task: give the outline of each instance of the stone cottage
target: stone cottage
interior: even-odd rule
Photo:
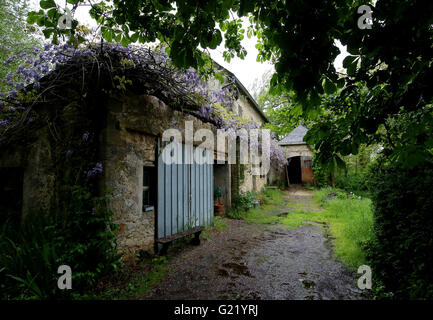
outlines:
[[[308,130],[308,129],[301,125],[299,125],[280,141],[279,144],[288,151],[288,163],[286,167],[286,177],[288,184],[299,184],[303,183],[314,184],[314,177],[312,169],[312,162],[313,152],[306,142],[303,141],[304,137]]]
[[[261,176],[251,175],[252,164],[249,164],[244,167],[238,164],[229,166],[217,164],[214,165],[215,187],[224,186],[224,183],[221,183],[220,177],[226,177],[230,176],[234,178],[229,182],[230,188],[223,188],[223,203],[227,209],[231,207],[231,200],[235,198],[236,194],[230,192],[237,189],[241,192],[253,191],[260,192],[267,182],[267,175]],[[221,83],[215,79],[209,82],[209,86],[216,91],[221,89],[229,85],[234,85],[236,101],[232,106],[228,107],[228,111],[238,116],[255,122],[260,127],[267,123],[268,119],[260,108],[255,100],[235,75],[227,69],[216,63],[217,69],[225,74],[225,82]],[[224,170],[226,173],[222,173]]]
[[[189,164],[185,161],[180,164],[167,164],[162,161],[162,152],[168,142],[162,141],[163,132],[174,127],[180,129],[183,139],[187,131],[186,124],[195,132],[201,129],[216,131],[216,125],[188,106],[191,102],[181,89],[175,91],[170,85],[177,85],[170,77],[178,74],[167,66],[162,70],[158,69],[166,62],[153,56],[144,62],[123,48],[118,48],[114,55],[111,50],[109,63],[106,53],[95,68],[91,69],[87,57],[93,55],[86,52],[85,56],[69,61],[67,66],[45,76],[41,83],[42,90],[68,73],[79,75],[72,79],[67,77],[69,86],[57,90],[46,91],[43,102],[33,107],[32,112],[38,121],[34,120],[27,126],[35,126],[28,144],[16,146],[11,142],[2,146],[0,157],[1,189],[0,208],[14,207],[24,216],[34,210],[48,211],[59,201],[55,195],[60,179],[55,169],[59,162],[67,162],[69,150],[65,157],[58,152],[60,141],[57,134],[77,134],[77,126],[88,122],[87,116],[90,111],[97,121],[89,127],[95,132],[90,133],[95,142],[94,153],[102,172],[98,184],[99,190],[110,190],[110,207],[115,215],[115,222],[119,227],[117,242],[120,251],[140,251],[154,252],[157,239],[175,234],[196,226],[208,226],[213,223],[214,209],[214,190],[219,187],[222,191],[222,200],[226,209],[230,208],[233,195],[241,191],[261,191],[266,181],[266,176],[256,176],[243,172],[238,164]],[[267,120],[255,101],[236,77],[230,72],[219,66],[224,75],[224,83],[214,79],[208,82],[209,90],[215,92],[229,86],[236,102],[227,107],[234,114],[253,120],[261,127]],[[201,150],[198,142],[190,146],[179,144],[183,161],[197,151],[207,156],[217,158],[205,149]],[[106,75],[101,70],[101,61],[111,64]],[[55,106],[47,103],[54,95],[57,102]],[[119,70],[120,75],[111,75],[112,69]],[[69,97],[79,97],[71,102]]]
[[[222,192],[221,200],[226,210],[230,208],[232,199],[237,187],[241,191],[261,191],[266,182],[266,176],[253,176],[247,172],[252,167],[248,164],[245,173],[240,172],[238,164],[218,164],[215,159],[214,165],[190,165],[164,165],[158,155],[158,149],[162,142],[160,138],[164,130],[171,128],[175,124],[184,124],[186,120],[192,122],[194,132],[203,128],[212,129],[211,125],[195,117],[172,109],[156,97],[145,95],[110,101],[107,128],[103,135],[105,150],[103,162],[105,166],[104,185],[106,189],[113,189],[111,204],[113,210],[116,214],[116,222],[121,226],[117,244],[124,250],[144,250],[152,252],[155,244],[155,237],[161,237],[182,231],[190,226],[209,225],[213,219],[214,189],[219,188]],[[219,90],[225,85],[234,83],[237,97],[235,102],[230,108],[235,114],[244,116],[255,121],[260,125],[264,124],[267,120],[255,101],[236,77],[226,69],[222,69],[226,75],[225,81],[222,85],[218,80],[211,81],[212,90]],[[232,182],[239,180],[239,186]]]

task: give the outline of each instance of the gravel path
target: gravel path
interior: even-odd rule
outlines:
[[[284,300],[288,299],[305,300],[336,299],[362,299],[360,292],[356,285],[356,275],[351,275],[333,256],[331,243],[326,234],[326,225],[312,225],[302,226],[294,231],[280,225],[260,225],[238,220],[226,219],[227,227],[223,231],[210,231],[210,239],[202,241],[199,247],[187,246],[174,253],[170,263],[170,271],[168,277],[161,281],[144,299],[273,299]],[[284,195],[285,202],[296,202],[297,209],[300,206],[312,211],[321,210],[311,199],[312,191],[295,187]]]

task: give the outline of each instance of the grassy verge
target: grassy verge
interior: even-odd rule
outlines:
[[[327,188],[325,189],[315,190],[313,196],[311,203],[291,201],[287,198],[287,194],[279,190],[268,190],[267,201],[259,208],[253,208],[244,213],[242,217],[245,220],[252,223],[285,225],[290,229],[295,229],[303,225],[324,223],[328,226],[328,230],[335,246],[335,254],[339,258],[351,269],[357,269],[360,265],[365,264],[365,255],[362,248],[362,244],[372,236],[373,217],[370,199],[360,197],[353,195],[340,192],[335,189]],[[279,214],[286,212],[288,214],[277,216]]]
[[[146,259],[145,261],[130,264],[126,263],[123,270],[117,274],[113,274],[111,278],[107,279],[101,283],[99,288],[92,294],[82,298],[86,299],[109,300],[134,300],[139,299],[146,295],[152,287],[167,276],[169,269],[167,257],[155,257],[152,259]]]
[[[323,217],[330,227],[331,236],[335,238],[334,242],[336,255],[351,268],[357,268],[361,265],[365,264],[365,254],[362,248],[362,244],[371,238],[373,234],[373,217],[371,200],[367,198],[362,198],[355,196],[349,195],[330,189],[315,191],[314,200],[321,204],[324,210]],[[327,200],[326,196],[332,192],[336,192],[337,196]]]
[[[258,194],[252,192],[248,192],[240,195],[236,201],[232,203],[232,207],[227,214],[228,218],[238,219],[242,219],[247,220],[251,218],[254,213],[258,213],[262,212],[266,213],[270,213],[274,210],[276,206],[280,206],[284,205],[283,196],[283,192],[278,189],[266,189],[266,187],[262,193]],[[254,208],[254,201],[259,201],[262,203],[259,210]]]

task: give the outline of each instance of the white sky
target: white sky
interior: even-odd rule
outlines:
[[[243,61],[236,57],[232,59],[230,63],[225,62],[223,56],[224,46],[220,45],[216,50],[210,50],[211,56],[214,60],[235,74],[239,80],[243,83],[246,88],[251,91],[254,81],[262,77],[265,73],[274,68],[270,62],[262,63],[255,61],[259,51],[255,47],[257,41],[257,37],[248,38],[245,31],[245,37],[242,42],[242,44],[248,53]],[[80,23],[92,28],[96,28],[96,22],[88,15],[89,7],[87,6],[79,6],[75,13],[75,17]],[[348,54],[345,47],[343,47],[339,41],[336,41],[336,45],[340,50],[340,54],[335,60],[334,65],[337,70],[342,69],[342,61]],[[30,0],[31,6],[36,9],[39,9],[39,0]],[[54,0],[60,7],[64,6],[65,2],[64,0]],[[248,20],[243,18],[244,24],[244,29],[247,30]],[[251,94],[255,94],[252,91]]]

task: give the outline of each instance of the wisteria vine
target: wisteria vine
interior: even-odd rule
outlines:
[[[0,144],[6,144],[14,136],[26,134],[32,125],[36,125],[41,115],[34,111],[34,106],[63,100],[58,91],[61,87],[67,85],[70,77],[82,77],[81,96],[86,96],[86,72],[94,72],[107,74],[113,88],[124,89],[134,81],[138,80],[144,85],[151,83],[152,85],[146,88],[147,92],[156,96],[171,106],[180,106],[181,110],[192,114],[203,120],[210,122],[217,128],[238,130],[243,129],[249,130],[259,128],[256,122],[243,119],[232,114],[220,112],[220,110],[232,106],[235,102],[233,86],[227,86],[220,90],[211,89],[208,83],[200,77],[194,69],[180,70],[174,67],[163,47],[154,48],[130,46],[126,47],[118,44],[101,46],[93,45],[82,46],[77,48],[67,44],[61,45],[46,44],[43,48],[36,48],[30,53],[24,52],[10,57],[4,62],[8,64],[23,61],[13,73],[8,73],[6,77],[0,84]],[[271,165],[277,169],[283,168],[287,161],[285,151],[271,138]],[[92,173],[99,173],[98,169]]]

